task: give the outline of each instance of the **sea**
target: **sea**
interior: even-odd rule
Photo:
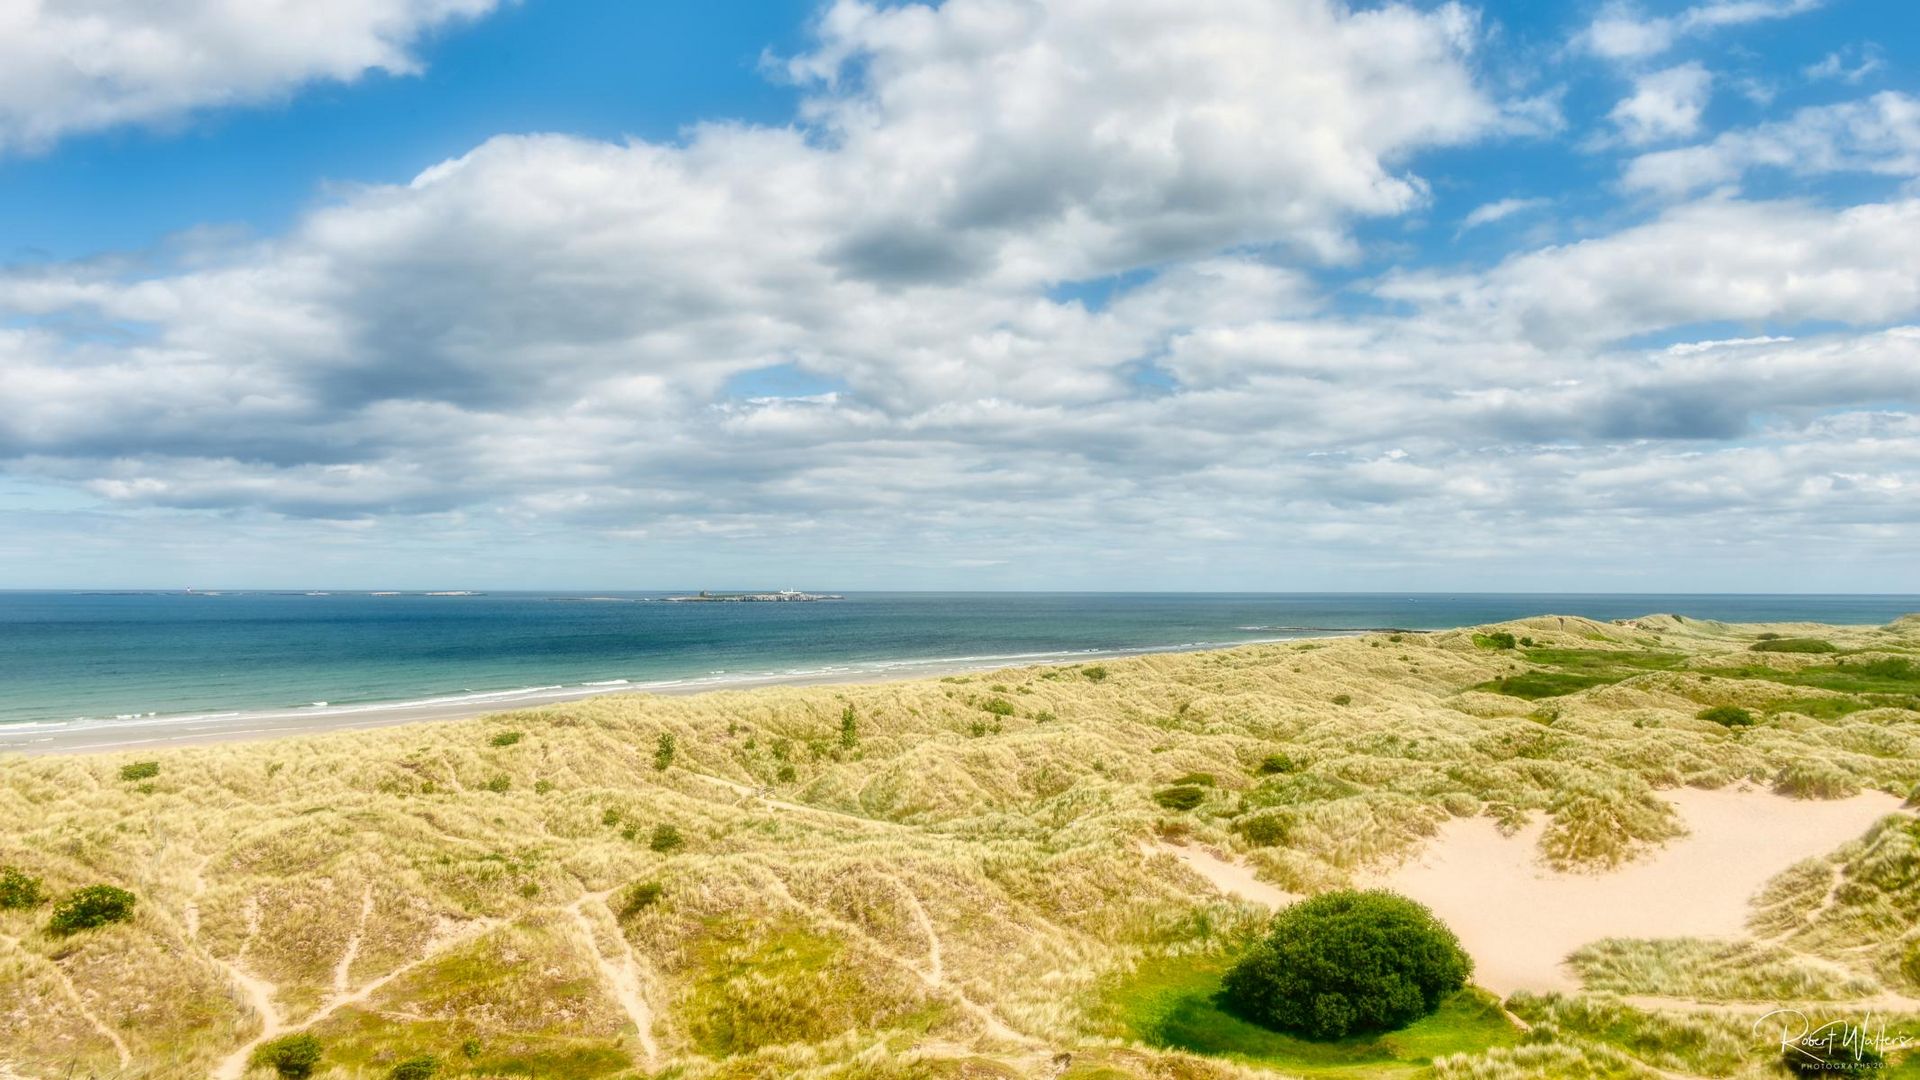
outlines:
[[[816,602],[692,603],[668,601],[669,593],[597,592],[380,593],[317,591],[0,591],[0,728],[16,743],[29,732],[269,717],[371,716],[398,710],[478,711],[622,690],[681,691],[799,681],[851,681],[1033,662],[1059,662],[1381,629],[1436,630],[1550,613],[1610,620],[1666,612],[1700,619],[1880,624],[1920,609],[1920,597],[1859,595],[939,593],[855,593]]]

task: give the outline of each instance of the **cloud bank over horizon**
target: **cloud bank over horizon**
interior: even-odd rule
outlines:
[[[229,574],[231,583],[730,584],[937,587],[1812,589],[1920,591],[1911,556],[1920,472],[1920,102],[1890,70],[1851,80],[1780,70],[1825,97],[1728,100],[1747,73],[1720,50],[1745,29],[1806,17],[1813,3],[1714,3],[1657,15],[1615,5],[1538,48],[1516,46],[1498,11],[1457,4],[1355,8],[1328,0],[951,0],[937,7],[838,1],[817,12],[806,51],[765,59],[759,77],[790,83],[798,106],[785,125],[703,117],[673,141],[503,133],[402,183],[341,187],[283,231],[250,237],[210,228],[138,252],[0,266],[0,500],[15,500],[0,539],[13,584],[172,583],[155,575]],[[33,34],[123,43],[86,76],[21,69],[0,82],[0,151],[375,70],[423,71],[408,42],[493,4],[438,2],[348,4],[309,34],[97,8],[78,30],[42,13]],[[221,42],[173,65],[168,41]],[[1521,171],[1551,148],[1572,166]]]

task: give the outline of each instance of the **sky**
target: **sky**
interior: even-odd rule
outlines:
[[[1351,4],[1322,0],[951,0],[944,3],[513,0],[46,0],[0,6],[0,588],[676,588],[1920,592],[1920,7],[1893,0]]]

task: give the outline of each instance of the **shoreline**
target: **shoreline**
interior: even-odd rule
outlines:
[[[1384,630],[1303,628],[1303,634],[1282,637],[1101,650],[1063,650],[1026,654],[864,662],[872,665],[648,681],[612,680],[572,685],[550,685],[417,699],[320,706],[302,706],[119,718],[0,723],[0,755],[53,756],[245,742],[465,719],[596,698],[629,695],[686,696],[773,687],[882,684],[1034,666],[1064,665],[1109,659],[1213,651],[1284,642],[1338,639]]]

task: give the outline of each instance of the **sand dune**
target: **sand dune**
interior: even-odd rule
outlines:
[[[1487,818],[1455,819],[1412,861],[1364,881],[1420,899],[1453,928],[1476,960],[1475,981],[1499,993],[1577,989],[1578,982],[1562,960],[1580,946],[1605,937],[1743,937],[1751,899],[1770,878],[1800,860],[1824,854],[1861,834],[1882,815],[1899,810],[1900,799],[1876,791],[1832,801],[1794,800],[1751,788],[1717,790],[1683,789],[1665,793],[1690,830],[1649,857],[1605,874],[1563,873],[1546,868],[1538,859],[1541,821],[1506,837]]]

